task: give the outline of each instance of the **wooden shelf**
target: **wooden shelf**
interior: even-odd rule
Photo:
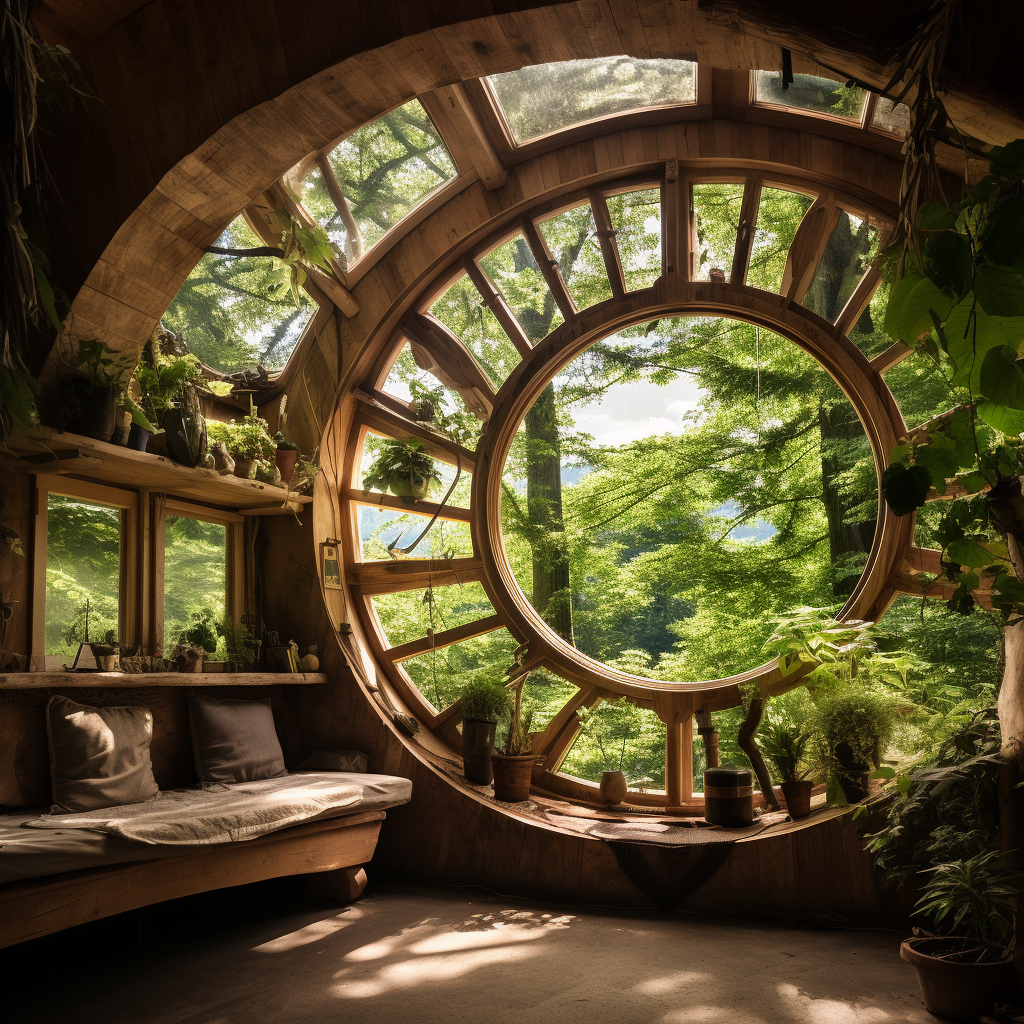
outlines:
[[[282,487],[232,476],[222,476],[210,469],[185,467],[164,457],[127,448],[65,432],[43,428],[33,436],[41,443],[39,447],[31,451],[22,450],[19,460],[31,474],[69,475],[132,488],[145,488],[183,498],[236,510],[244,515],[273,515],[295,513],[312,500],[309,495],[299,494]]]
[[[322,673],[174,673],[66,672],[26,672],[0,674],[0,689],[119,689],[165,687],[263,686],[278,685],[309,685],[326,683],[327,677]]]

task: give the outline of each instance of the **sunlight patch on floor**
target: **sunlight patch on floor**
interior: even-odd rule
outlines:
[[[254,952],[269,953],[281,953],[325,939],[368,915],[360,907],[352,907],[333,918],[315,922],[297,930],[268,941],[252,948]]]

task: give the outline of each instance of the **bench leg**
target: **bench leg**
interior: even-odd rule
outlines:
[[[363,868],[359,866],[309,874],[308,879],[310,892],[316,898],[344,903],[353,901],[361,895],[367,883],[367,875]]]

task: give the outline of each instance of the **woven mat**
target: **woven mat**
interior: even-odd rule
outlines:
[[[689,846],[701,846],[716,843],[730,843],[755,836],[771,826],[772,822],[760,821],[746,828],[727,829],[702,822],[688,821],[675,824],[635,821],[593,821],[548,813],[548,819],[559,826],[595,838],[616,842],[639,843],[666,847]]]

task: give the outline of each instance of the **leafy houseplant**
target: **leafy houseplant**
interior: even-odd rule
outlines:
[[[383,438],[380,442],[380,447],[377,457],[364,476],[363,483],[365,490],[378,489],[384,492],[390,491],[396,496],[424,499],[441,485],[441,478],[430,455],[425,452],[420,441],[413,438],[402,440]]]
[[[497,722],[505,718],[510,714],[513,704],[512,694],[500,681],[489,679],[477,679],[467,684],[462,693],[461,701],[464,774],[469,781],[477,785],[489,785],[493,779],[491,756],[493,752]]]
[[[1015,930],[1015,906],[1021,882],[1017,874],[1000,863],[997,850],[941,864],[927,870],[929,876],[915,913],[930,919],[940,935],[912,938],[902,943],[901,956],[916,967],[925,1005],[934,1014],[955,1019],[972,1019],[992,1013],[995,1003],[1009,992],[1012,976],[1012,954]]]
[[[134,360],[98,339],[79,339],[73,375],[62,379],[61,387],[64,422],[70,431],[105,441],[109,441],[114,429],[118,391],[126,391],[126,383],[134,366]]]
[[[216,627],[217,633],[224,638],[228,654],[229,663],[233,671],[242,672],[252,671],[259,659],[261,643],[244,623],[236,624],[227,615]]]
[[[810,814],[810,801],[813,782],[807,778],[809,770],[805,763],[808,741],[807,735],[790,726],[780,723],[772,723],[761,735],[761,747],[781,779],[781,786],[790,816],[795,819],[806,817]]]
[[[275,463],[276,447],[266,420],[259,416],[251,403],[250,412],[239,419],[233,419],[227,423],[207,424],[214,442],[224,441],[235,462],[235,475],[245,478],[255,478],[261,469],[266,474]]]
[[[534,711],[523,706],[523,688],[530,673],[526,672],[514,678],[514,698],[509,718],[509,725],[504,744],[501,749],[491,756],[494,775],[494,794],[496,799],[508,802],[520,802],[528,798],[535,756],[532,752],[532,736],[530,732]],[[518,660],[508,671],[510,675],[521,670]]]
[[[275,449],[275,461],[281,475],[282,482],[286,485],[290,483],[296,462],[299,456],[299,447],[286,438],[282,432],[278,431],[274,437]]]

